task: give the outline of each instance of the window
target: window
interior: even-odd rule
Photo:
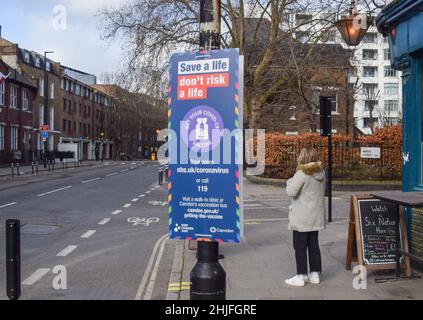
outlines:
[[[323,42],[335,42],[336,40],[336,30],[332,29],[323,34],[322,39]]]
[[[397,75],[396,70],[393,69],[389,66],[384,66],[384,76],[387,77],[396,77]]]
[[[389,117],[385,119],[387,125],[390,126],[394,126],[398,124],[399,123],[399,119],[394,117]]]
[[[0,105],[4,105],[5,101],[5,82],[4,82],[0,84]]]
[[[39,123],[40,127],[42,125],[44,125],[44,105],[40,105],[39,108]]]
[[[5,149],[4,142],[5,137],[4,136],[4,131],[5,127],[2,125],[0,125],[0,151],[4,150]]]
[[[78,83],[76,86],[76,89],[75,94],[79,96],[81,92],[81,87]]]
[[[366,60],[377,60],[378,52],[377,50],[363,50],[363,59]]]
[[[50,85],[50,99],[54,99],[55,94],[54,93],[55,86],[54,82],[51,82]]]
[[[384,105],[385,112],[397,112],[399,108],[399,100],[385,100]]]
[[[14,127],[11,127],[10,136],[10,142],[11,150],[18,150],[18,128]]]
[[[68,120],[68,131],[71,132],[72,130],[72,124],[71,120]]]
[[[384,94],[387,95],[398,95],[399,91],[399,84],[397,83],[385,83],[384,86]]]
[[[308,42],[310,38],[310,37],[309,33],[305,32],[297,32],[295,33],[296,37],[296,38],[299,42],[304,43]]]
[[[39,68],[40,66],[40,58],[37,56],[35,59],[35,66]]]
[[[62,131],[66,132],[64,131],[66,131],[66,126],[67,122],[66,119],[63,119],[62,122]]]
[[[338,113],[338,95],[333,96],[329,97],[331,101],[331,112],[334,113]]]
[[[49,127],[51,131],[54,131],[54,106],[52,106],[51,108],[50,106],[49,121]]]
[[[18,88],[15,86],[11,86],[10,91],[10,107],[15,108],[19,107],[18,106]]]
[[[366,66],[364,67],[363,68],[363,76],[366,77],[377,77],[378,72],[378,68],[376,67],[370,67]]]
[[[51,70],[51,63],[48,61],[46,61],[46,70],[49,71]]]
[[[23,89],[22,92],[22,106],[23,110],[28,110],[29,108],[29,104],[28,91],[27,89]]]
[[[370,118],[364,118],[363,121],[363,128],[370,128],[375,126],[376,123],[377,125],[378,119],[374,117],[372,122]]]
[[[366,100],[365,103],[365,111],[373,111],[377,108],[378,104],[378,101],[376,100]]]
[[[44,79],[39,79],[38,84],[39,82],[39,96],[44,97]]]
[[[61,89],[64,90],[66,89],[66,79],[63,79],[62,77],[61,82]]]
[[[70,82],[67,78],[65,81],[66,81],[66,91],[70,91]]]
[[[66,108],[67,100],[66,99],[62,99],[62,108],[63,112],[66,112]]]
[[[391,56],[391,53],[389,48],[385,49],[384,50],[384,60],[390,60]]]
[[[368,98],[375,98],[378,94],[378,84],[363,84],[363,94]],[[373,99],[368,99],[371,100]]]
[[[25,52],[24,55],[24,59],[25,63],[29,64],[30,60],[30,56],[29,52]]]
[[[296,17],[296,26],[304,25],[308,23],[312,20],[313,16],[312,15],[302,14],[297,14]]]
[[[377,43],[377,33],[373,33],[369,32],[363,37],[363,43]]]

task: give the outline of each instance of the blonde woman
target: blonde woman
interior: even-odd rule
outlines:
[[[285,280],[286,284],[294,286],[303,286],[308,282],[315,284],[320,284],[320,274],[322,270],[321,263],[321,257],[318,239],[318,232],[325,229],[325,192],[326,184],[325,172],[316,152],[312,147],[307,147],[302,149],[297,160],[298,166],[295,175],[287,181],[286,193],[293,199],[289,214],[289,224],[288,229],[293,231],[293,243],[295,254],[297,269],[297,274],[292,278]],[[309,260],[310,270],[309,274],[307,267],[307,255]]]

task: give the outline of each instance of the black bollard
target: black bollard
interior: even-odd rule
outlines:
[[[17,165],[17,176],[20,176],[20,166],[18,162]]]
[[[14,165],[12,162],[11,166],[12,172],[12,177],[14,177]]]
[[[163,183],[163,167],[159,167],[159,185],[162,185]]]
[[[37,160],[36,165],[36,173],[38,176],[39,170],[39,165]]]
[[[20,220],[7,220],[6,223],[6,279],[7,295],[10,300],[18,300],[21,294],[21,270],[20,261],[21,263],[20,254]]]
[[[190,300],[226,300],[226,273],[218,261],[218,251],[219,246],[218,242],[212,242],[198,241],[197,262],[190,274]]]
[[[32,174],[33,176],[35,172],[34,163],[33,161],[31,164],[32,172]]]

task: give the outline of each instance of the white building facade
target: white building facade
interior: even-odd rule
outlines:
[[[328,32],[328,26],[332,25],[335,19],[334,14],[317,13],[297,13],[284,16],[285,20],[281,28],[285,29],[296,30],[295,37],[302,42],[311,42],[333,44],[340,44],[346,49],[352,50],[351,64],[355,67],[355,71],[350,76],[349,82],[354,96],[354,116],[355,126],[365,134],[371,134],[374,128],[397,124],[401,121],[402,109],[402,82],[401,73],[390,68],[390,51],[388,42],[377,30],[372,24],[359,46],[355,47],[350,47],[344,42],[336,28],[332,27]],[[324,36],[320,36],[321,30],[324,30]]]

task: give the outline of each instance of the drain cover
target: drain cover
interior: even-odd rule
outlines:
[[[57,225],[51,225],[35,224],[29,223],[22,226],[21,231],[22,234],[44,235],[47,235],[52,233],[57,229],[60,227]]]

